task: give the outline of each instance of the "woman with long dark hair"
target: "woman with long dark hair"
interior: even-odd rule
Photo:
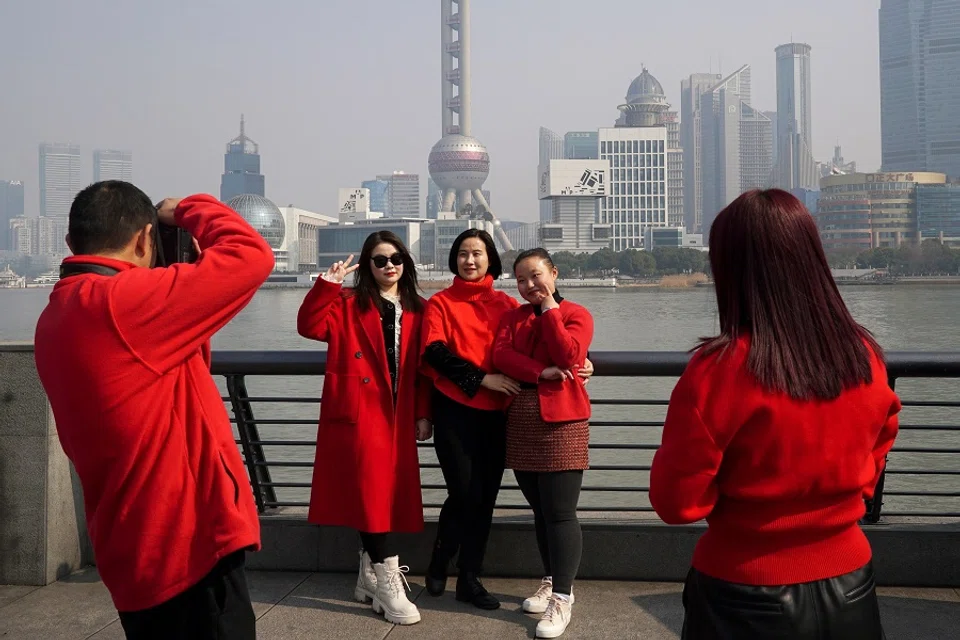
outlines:
[[[588,468],[590,400],[582,381],[576,374],[583,364],[593,336],[594,321],[587,309],[563,298],[556,288],[558,271],[546,249],[539,248],[521,252],[513,265],[518,291],[527,303],[505,315],[499,328],[492,359],[497,369],[521,382],[521,390],[508,409],[506,466],[513,470],[519,486],[534,513],[536,537],[545,575],[535,595],[523,601],[524,612],[544,614],[536,629],[536,638],[556,638],[563,634],[571,620],[573,597],[572,589],[582,556],[582,536],[577,510],[584,470]]]
[[[898,431],[899,400],[888,384],[883,352],[869,332],[853,320],[831,276],[815,222],[803,205],[789,193],[778,190],[746,192],[718,215],[710,230],[709,247],[719,313],[720,335],[702,342],[672,394],[659,451],[652,462],[650,500],[662,520],[675,525],[707,519],[708,530],[698,542],[684,591],[685,620],[682,638],[701,640],[725,638],[843,638],[847,640],[883,639],[869,542],[858,525]]]
[[[419,373],[418,365],[423,302],[419,294],[414,262],[400,238],[388,231],[379,231],[367,237],[356,265],[351,266],[353,255],[331,266],[305,298],[298,315],[298,330],[301,336],[328,343],[328,347],[308,521],[319,525],[342,526],[358,529],[363,545],[355,596],[359,602],[372,601],[373,609],[395,624],[413,624],[420,621],[420,611],[406,597],[407,584],[390,533],[423,531],[423,516],[417,442],[431,438],[430,381]],[[342,291],[344,278],[356,271],[354,290]]]
[[[494,283],[502,274],[502,263],[492,238],[485,230],[469,229],[460,234],[451,247],[447,266],[454,275],[454,284],[430,298],[425,308],[422,341],[422,369],[434,382],[432,409],[435,429],[434,440],[448,495],[441,510],[433,552],[426,576],[426,589],[432,596],[440,596],[445,592],[450,562],[459,551],[456,599],[483,609],[497,609],[501,603],[483,587],[480,577],[495,506],[505,467],[506,445],[506,408],[511,398],[521,391],[518,381],[495,371],[492,353],[497,330],[504,314],[520,306],[517,300],[494,288]],[[588,359],[578,375],[586,379],[594,372]]]

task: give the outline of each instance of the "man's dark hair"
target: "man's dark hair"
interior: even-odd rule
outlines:
[[[479,238],[485,246],[488,259],[488,268],[487,273],[495,280],[499,278],[502,274],[502,264],[500,256],[497,250],[493,239],[487,231],[475,228],[471,228],[463,232],[454,240],[449,254],[448,263],[449,270],[455,275],[459,274],[457,260],[461,244],[466,240],[470,238]]]
[[[86,255],[122,250],[139,231],[149,224],[157,224],[156,208],[145,193],[131,183],[121,181],[110,180],[92,184],[80,192],[74,199],[69,214],[69,232],[72,249],[75,254]]]

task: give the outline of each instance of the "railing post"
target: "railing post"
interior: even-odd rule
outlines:
[[[276,492],[271,483],[270,471],[263,463],[265,458],[262,446],[256,443],[260,441],[259,432],[253,413],[243,375],[226,375],[227,388],[236,422],[245,462],[247,466],[258,511],[264,514],[266,507],[265,502],[276,502]]]
[[[889,457],[888,455],[885,459],[884,469],[881,473],[874,491],[874,497],[865,501],[866,511],[863,521],[868,524],[876,524],[880,521],[883,501],[883,494],[886,470]],[[895,389],[896,378],[890,375],[888,382],[891,389]]]

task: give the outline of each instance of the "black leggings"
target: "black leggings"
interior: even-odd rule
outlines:
[[[459,548],[458,566],[462,572],[480,574],[492,522],[493,513],[504,471],[506,450],[506,415],[502,412],[473,409],[450,399],[436,390],[433,399],[434,437],[436,454],[441,467],[448,495],[440,512],[436,547],[445,560],[451,558]]]
[[[570,595],[582,556],[582,532],[577,516],[577,508],[583,477],[582,469],[558,472],[533,472],[515,471],[514,473],[521,491],[533,510],[535,519],[536,537],[546,576],[552,576],[554,593]]]
[[[390,557],[396,554],[390,553],[392,540],[388,533],[375,533],[359,532],[364,551],[369,555],[372,563],[377,564],[383,563],[387,557]]]

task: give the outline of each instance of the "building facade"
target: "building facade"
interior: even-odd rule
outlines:
[[[516,251],[523,251],[541,246],[540,233],[541,221],[529,223],[524,223],[505,231],[513,246]]]
[[[551,130],[541,126],[539,133],[539,160],[538,167],[542,167],[548,165],[552,160],[565,158],[565,138]],[[541,200],[539,202],[539,218],[541,222],[549,222],[552,217],[552,208],[551,203]],[[538,171],[538,181],[540,176]]]
[[[392,174],[376,176],[376,180],[387,184],[386,199],[386,207],[383,211],[386,217],[395,218],[401,218],[408,217],[417,218],[421,217],[420,175],[416,174],[409,174],[401,171],[397,171]]]
[[[699,232],[702,226],[703,214],[702,140],[702,96],[723,80],[722,75],[698,73],[692,75],[681,82],[681,101],[680,134],[683,152],[685,227],[692,232]]]
[[[318,264],[318,233],[320,228],[337,223],[337,218],[316,213],[290,205],[286,207],[279,207],[279,211],[284,219],[285,232],[284,239],[279,248],[279,253],[285,257],[285,261],[278,265],[278,271],[285,271],[306,273],[328,268],[330,264]]]
[[[769,117],[751,107],[751,71],[749,65],[745,65],[708,90],[701,92],[700,119],[700,171],[702,198],[702,210],[701,227],[704,237],[709,237],[709,230],[716,215],[744,191],[767,186],[772,168],[772,123]]]
[[[687,248],[701,250],[705,249],[702,234],[689,234],[683,227],[668,227],[664,228],[650,228],[646,230],[645,247],[648,251],[658,248]]]
[[[819,179],[812,147],[811,46],[800,43],[791,43],[778,46],[775,50],[776,57],[777,107],[777,163],[773,178],[773,185],[787,190],[800,188],[814,190],[818,187]]]
[[[22,217],[12,218],[8,225],[9,233],[9,250],[29,256],[41,256],[57,261],[61,260],[70,254],[65,242],[65,238],[68,230],[68,217]]]
[[[960,176],[960,93],[960,3],[950,0],[882,0],[879,15],[882,169],[889,172],[920,171],[945,173],[952,178]]]
[[[681,145],[680,132],[680,124],[677,112],[669,111],[662,116],[662,121],[667,131],[667,174],[668,202],[668,224],[672,226],[681,227],[685,226],[684,189],[684,152]]]
[[[916,244],[919,238],[917,210],[917,185],[942,185],[946,183],[946,174],[927,172],[885,172],[870,174],[833,175],[821,179],[816,218],[824,248],[828,250],[852,250],[861,251],[881,247],[898,247],[904,244]]]
[[[668,193],[666,177],[667,149],[667,135],[665,126],[651,127],[621,127],[600,129],[599,134],[601,159],[609,162],[611,168],[607,195],[601,202],[598,223],[611,226],[611,247],[616,251],[632,248],[642,248],[645,228],[667,226],[667,201]]]
[[[934,240],[955,247],[960,246],[960,184],[953,183],[949,184],[917,184],[916,189],[916,204],[918,233],[921,241]]]
[[[565,134],[564,139],[564,144],[563,159],[577,159],[582,160],[599,158],[599,135],[597,131],[572,131]]]
[[[603,160],[552,160],[540,168],[539,199],[550,204],[551,216],[548,221],[542,221],[539,230],[540,245],[552,252],[565,251],[576,253],[592,253],[611,246],[611,224],[597,224],[598,203],[609,194],[610,162]]]
[[[0,181],[0,250],[13,250],[11,230],[11,220],[24,216],[24,184],[19,181]]]
[[[265,177],[261,173],[259,145],[245,135],[245,120],[241,115],[240,133],[237,137],[227,143],[224,159],[224,172],[221,180],[220,199],[224,202],[228,202],[237,196],[247,194],[265,197]]]
[[[422,222],[385,218],[345,224],[338,223],[320,227],[317,231],[317,252],[318,270],[325,270],[327,266],[339,260],[344,260],[351,254],[359,256],[366,238],[375,231],[390,231],[396,234],[408,249],[416,264],[421,262],[421,226]]]
[[[370,211],[383,213],[385,216],[388,209],[388,199],[389,183],[379,179],[374,180],[369,180],[361,182],[361,187],[369,190]]]
[[[73,200],[82,188],[82,180],[80,174],[80,149],[78,145],[54,143],[54,144],[45,143],[40,145],[39,150],[40,216],[67,219]]]
[[[133,182],[133,160],[131,151],[113,150],[95,150],[93,156],[93,179],[95,183],[105,180],[118,180],[128,182]]]

